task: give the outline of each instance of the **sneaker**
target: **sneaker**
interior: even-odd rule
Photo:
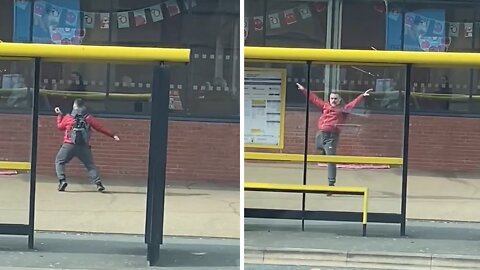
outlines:
[[[65,191],[65,190],[68,185],[68,183],[64,180],[60,180],[59,183],[58,187],[58,191],[62,192]]]
[[[97,191],[102,192],[106,189],[105,188],[101,182],[98,182],[96,183]]]
[[[335,182],[329,182],[329,186],[335,186]],[[327,193],[327,196],[330,197],[332,196],[332,193]]]

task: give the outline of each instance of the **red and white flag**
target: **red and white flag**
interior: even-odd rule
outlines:
[[[180,13],[180,9],[178,4],[176,0],[169,0],[165,3],[167,8],[167,9],[169,13],[169,16],[172,17],[179,14]]]
[[[257,31],[262,31],[264,26],[264,20],[263,16],[255,16],[253,19],[254,26],[254,30]]]
[[[288,25],[296,23],[297,21],[295,13],[293,9],[289,9],[284,11],[284,19],[286,24]]]
[[[144,9],[140,9],[138,10],[134,10],[133,12],[135,20],[135,25],[138,26],[145,25],[147,23],[146,18],[145,11]]]

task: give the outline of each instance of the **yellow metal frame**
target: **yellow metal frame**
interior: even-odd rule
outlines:
[[[308,185],[277,184],[273,183],[268,183],[244,182],[244,191],[268,191],[279,192],[302,193],[329,193],[346,194],[363,195],[363,205],[362,224],[365,225],[367,224],[368,210],[368,188],[364,187],[344,187],[330,186]]]
[[[354,156],[320,155],[307,155],[307,162],[323,162],[327,163],[350,164],[367,164],[390,165],[403,165],[403,158],[387,157],[374,157]],[[252,160],[275,161],[300,162],[304,161],[304,154],[293,154],[275,153],[253,152],[244,152],[244,160]]]
[[[31,163],[27,162],[14,162],[4,161],[0,161],[0,170],[7,170],[24,171],[26,172],[31,170]]]
[[[244,56],[246,60],[263,60],[288,61],[316,61],[322,63],[349,64],[353,63],[360,64],[366,63],[383,65],[406,64],[418,65],[422,67],[439,66],[454,66],[458,67],[462,66],[471,68],[480,66],[480,54],[472,53],[440,52],[431,52],[393,51],[352,50],[344,49],[320,49],[298,48],[262,47],[244,47]]]
[[[245,143],[245,148],[252,148],[275,149],[284,149],[284,128],[285,118],[286,96],[286,84],[287,70],[283,68],[263,68],[245,67],[245,72],[250,71],[256,71],[254,72],[263,71],[267,72],[269,71],[282,72],[281,79],[281,85],[282,83],[281,89],[280,118],[280,138],[279,145],[277,146],[254,144],[249,144]]]
[[[23,58],[40,58],[45,61],[76,62],[74,61],[89,62],[95,61],[108,62],[112,62],[133,63],[137,64],[142,63],[177,62],[186,63],[190,61],[190,49],[158,48],[133,47],[113,46],[74,45],[39,44],[21,43],[12,43],[4,42],[0,44],[0,58],[14,59]]]

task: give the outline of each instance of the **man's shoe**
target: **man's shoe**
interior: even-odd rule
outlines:
[[[329,182],[329,186],[335,186],[335,182]],[[330,193],[327,193],[327,196],[330,197],[332,196],[332,193],[328,192]]]
[[[60,180],[59,183],[58,187],[58,191],[62,192],[65,191],[65,190],[68,185],[68,183],[64,180]]]
[[[97,191],[102,192],[106,189],[105,188],[101,182],[96,182]]]

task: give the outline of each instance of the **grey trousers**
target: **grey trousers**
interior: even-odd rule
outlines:
[[[338,141],[338,133],[334,132],[324,132],[322,131],[316,134],[316,146],[317,150],[321,150],[322,151],[327,155],[336,155],[336,149]],[[336,164],[334,163],[328,163],[328,181],[330,185],[331,185],[335,184],[336,180]]]
[[[56,157],[55,164],[56,173],[59,180],[66,180],[65,171],[65,166],[76,156],[84,165],[88,172],[90,181],[94,183],[100,182],[100,178],[93,160],[91,149],[89,145],[77,145],[64,143],[58,152]]]

